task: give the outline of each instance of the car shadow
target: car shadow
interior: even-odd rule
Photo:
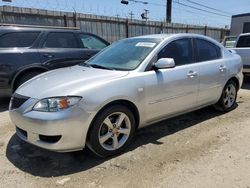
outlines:
[[[246,76],[245,74],[243,83],[242,88],[242,89],[246,89],[250,90],[250,76]]]
[[[0,112],[3,112],[8,110],[8,109],[10,98],[0,98]]]
[[[6,151],[6,155],[8,159],[12,164],[18,168],[23,171],[31,174],[35,176],[46,177],[56,177],[75,173],[88,170],[101,164],[106,161],[112,159],[110,158],[101,159],[93,156],[91,152],[87,148],[82,151],[66,153],[58,153],[45,150],[39,148],[29,144],[21,140],[14,134],[9,141]],[[180,116],[156,123],[151,126],[138,130],[135,136],[134,140],[130,146],[125,152],[132,151],[141,146],[146,145],[150,143],[158,145],[162,143],[158,140],[164,137],[173,134],[177,132],[196,125],[199,123],[207,120],[221,115],[221,113],[213,109],[213,107],[208,107],[203,109],[199,110]]]

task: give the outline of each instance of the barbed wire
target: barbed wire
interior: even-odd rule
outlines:
[[[66,11],[93,14],[111,16],[124,18],[128,17],[129,12],[133,11],[132,4],[127,8],[126,6],[122,9],[117,9],[116,6],[106,2],[96,6],[92,3],[81,0],[75,1],[77,0],[16,0],[12,0],[12,3],[6,3],[0,1],[0,5],[7,5],[24,7],[33,8],[37,8],[56,11]],[[218,15],[207,12],[203,12],[199,10],[192,9],[193,6],[183,6],[181,1],[174,0],[173,9],[173,21],[184,23],[190,23],[198,25],[208,25],[219,26],[226,25],[224,20],[228,20],[231,18],[227,16],[219,21]],[[158,3],[154,1],[153,2],[148,0],[149,4],[148,5],[138,6],[139,7],[146,7],[150,8],[151,5],[158,6],[157,10],[157,14],[152,15],[150,20],[165,21],[165,10],[166,6],[160,2]],[[138,8],[138,12],[134,12],[135,18],[140,19],[140,15],[143,8],[139,9]],[[187,16],[179,16],[184,14],[188,14],[192,19],[181,18]],[[151,13],[155,13],[153,8],[152,11],[150,10]],[[116,0],[119,2],[121,0]],[[184,0],[187,2],[189,0]],[[203,21],[206,20],[206,23]],[[219,9],[213,10],[215,11]]]

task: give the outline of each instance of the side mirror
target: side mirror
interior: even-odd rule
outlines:
[[[159,59],[155,64],[154,67],[158,69],[172,68],[175,67],[175,62],[173,58],[163,58]]]

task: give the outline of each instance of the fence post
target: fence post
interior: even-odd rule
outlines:
[[[127,18],[126,20],[125,26],[126,30],[125,28],[126,34],[126,38],[130,37],[129,36],[129,20]]]
[[[186,26],[186,33],[190,32],[189,31],[189,28],[187,24]]]
[[[67,27],[67,16],[65,14],[63,17],[64,23],[64,27]]]
[[[224,31],[222,27],[220,30],[220,42],[223,41],[224,33]]]
[[[73,23],[74,27],[78,27],[77,26],[76,13],[73,13]]]
[[[207,26],[205,26],[204,30],[204,34],[206,37],[207,33]]]
[[[160,33],[164,33],[163,28],[163,22],[161,22],[160,29]]]

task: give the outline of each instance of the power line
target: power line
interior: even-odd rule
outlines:
[[[205,17],[209,20],[215,22],[220,25],[223,25],[222,22],[218,22],[218,20],[216,16],[214,15],[209,15],[210,16],[208,19],[207,15],[208,16],[208,14],[204,13],[200,13],[185,9],[186,8],[177,7],[173,6],[173,9],[175,9],[187,12],[187,13],[199,15]]]
[[[227,17],[231,17],[231,16],[219,13],[212,11],[207,10],[197,7],[183,3],[182,3],[178,1],[173,1],[173,3],[178,4],[182,6],[194,9],[208,13],[213,14],[219,16]],[[156,3],[148,3],[152,5],[165,7],[167,6],[162,4]],[[217,11],[219,11],[218,8]],[[221,11],[219,12],[224,12],[222,11]]]
[[[203,9],[189,5],[182,3],[178,1],[173,1],[173,2],[183,6],[187,7],[201,11],[213,14],[220,16],[227,17],[232,17],[230,16],[218,13]]]
[[[194,1],[190,0],[185,0],[188,2],[199,6],[204,7],[208,9],[216,11],[221,12],[225,14],[227,14],[231,16],[232,14],[228,12],[214,8],[200,3],[198,3]]]

